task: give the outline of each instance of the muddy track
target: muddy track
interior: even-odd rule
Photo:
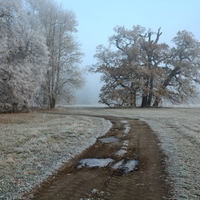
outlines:
[[[112,117],[104,117],[113,123],[113,127],[111,129],[105,136],[99,139],[107,139],[106,141],[97,140],[95,144],[68,162],[55,174],[33,191],[25,196],[27,197],[34,196],[32,199],[37,200],[84,200],[88,199],[97,200],[125,200],[129,199],[138,200],[158,200],[166,198],[169,198],[169,193],[170,187],[165,183],[166,175],[164,167],[164,156],[158,146],[158,141],[155,135],[147,124],[136,119],[128,119]],[[99,159],[101,159],[100,165],[109,159],[110,159],[106,166],[102,167],[98,167]],[[81,163],[81,161],[88,161],[84,159],[91,159],[93,163]],[[97,164],[93,161],[98,161],[98,164]]]

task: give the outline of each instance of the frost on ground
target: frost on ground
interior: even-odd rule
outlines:
[[[97,118],[89,117],[56,115],[35,113],[31,113],[27,114],[1,114],[0,117],[0,190],[0,199],[11,199],[20,198],[25,191],[28,191],[45,179],[57,169],[65,162],[91,145],[95,142],[97,137],[104,135],[111,127],[110,121],[105,120],[102,118]]]
[[[0,115],[0,199],[12,199],[20,196],[23,192],[28,190],[39,183],[71,157],[80,152],[85,148],[95,142],[96,137],[104,134],[111,126],[110,122],[99,118],[93,118],[76,116],[54,115],[34,113],[33,114],[7,115]],[[157,135],[160,141],[160,147],[168,157],[166,161],[167,169],[169,176],[169,181],[172,180],[174,185],[172,193],[174,199],[182,200],[183,199],[200,199],[200,108],[171,108],[149,109],[88,109],[90,108],[72,109],[69,108],[58,111],[65,113],[104,116],[102,115],[136,118],[140,119],[148,123]],[[126,121],[120,122],[126,124]]]
[[[87,113],[93,114],[98,112],[98,115],[111,115],[115,116],[137,118],[146,122],[154,131],[157,135],[160,141],[160,147],[168,157],[166,161],[167,169],[169,176],[169,180],[167,181],[173,180],[173,191],[171,191],[173,195],[173,199],[183,200],[185,199],[200,200],[200,108],[160,108],[158,109],[100,109],[96,110],[92,109],[75,111],[72,112]]]

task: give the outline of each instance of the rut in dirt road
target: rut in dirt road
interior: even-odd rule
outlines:
[[[112,117],[105,117],[113,123],[113,126],[109,132],[103,137],[99,138],[94,145],[87,149],[82,153],[71,160],[64,166],[56,174],[51,177],[32,193],[26,195],[30,198],[31,194],[34,200],[89,200],[132,200],[160,200],[165,198],[169,198],[169,192],[170,188],[165,181],[166,176],[163,162],[165,157],[159,149],[157,138],[147,124],[136,119],[128,119]]]

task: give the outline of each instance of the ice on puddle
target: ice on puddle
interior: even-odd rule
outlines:
[[[129,122],[125,120],[121,120],[120,122],[124,124],[127,124]]]
[[[125,140],[123,144],[123,146],[128,146],[128,142],[130,141],[126,140]]]
[[[99,192],[98,191],[97,189],[94,189],[90,192],[95,193]]]
[[[138,161],[136,160],[131,160],[127,162],[124,167],[125,168],[125,172],[129,172],[134,170],[138,164]]]
[[[100,138],[99,140],[104,143],[118,142],[119,142],[119,139],[113,136],[109,136],[111,137]]]
[[[124,128],[125,127],[124,133],[127,134],[129,133],[127,132],[129,132],[131,128],[129,124],[128,125],[128,121],[124,120],[119,121],[123,124],[125,124]]]
[[[123,161],[125,160],[122,160],[118,162],[111,167],[114,169],[119,169],[123,170],[127,173],[128,173],[134,170],[138,164],[138,161],[136,160],[130,160],[126,162]]]
[[[100,196],[103,196],[104,192],[105,191],[96,190],[98,189],[93,189],[91,192],[91,193],[96,194]]]
[[[116,155],[121,156],[125,154],[126,153],[127,153],[128,140],[125,140],[123,143],[123,144],[122,148],[118,151],[117,150]]]
[[[103,159],[92,158],[88,158],[80,160],[80,164],[76,167],[80,169],[81,168],[85,166],[90,167],[105,167],[110,164],[110,163],[114,161],[113,159],[109,158]]]
[[[127,132],[129,132],[131,128],[129,124],[126,124],[125,127],[124,133],[127,134],[129,133]]]
[[[125,160],[122,160],[118,162],[111,167],[114,169],[121,169],[122,165],[124,161]]]
[[[117,154],[115,155],[121,156],[125,154],[126,152],[127,154],[127,150],[121,149],[115,153]]]

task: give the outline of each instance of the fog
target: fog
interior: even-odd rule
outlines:
[[[102,105],[103,106],[107,106],[98,103],[99,99],[99,96],[101,88],[103,85],[103,84],[100,80],[100,78],[101,74],[88,73],[86,76],[86,83],[84,87],[76,92],[76,100],[74,104],[79,105],[85,105],[98,106]],[[174,105],[168,102],[163,102],[161,106],[170,107],[200,107],[200,94],[199,97],[190,101],[186,104]]]
[[[78,22],[78,30],[77,37],[80,42],[82,51],[85,55],[81,67],[90,66],[98,61],[93,58],[96,51],[96,47],[101,44],[107,47],[108,45],[108,38],[114,34],[113,28],[117,26],[124,26],[128,29],[131,29],[135,25],[140,25],[149,29],[149,28],[156,32],[160,26],[163,33],[159,42],[165,42],[171,46],[171,39],[176,36],[177,31],[186,30],[192,32],[196,39],[200,40],[200,34],[199,36],[200,28],[199,24],[200,22],[199,12],[200,2],[199,0],[194,0],[192,3],[188,1],[175,1],[171,0],[167,1],[160,1],[156,0],[148,1],[147,0],[141,1],[129,1],[131,0],[119,1],[95,0],[96,1],[87,0],[83,1],[77,0],[69,1],[71,0],[54,0],[58,3],[61,3],[65,8],[74,11]],[[86,77],[86,84],[81,90],[77,91],[76,100],[75,104],[95,105],[98,104],[100,90],[103,84],[100,81],[100,74],[90,74],[88,73]],[[200,102],[198,99],[196,103]]]
[[[86,76],[86,83],[84,87],[80,90],[77,91],[76,96],[76,102],[75,104],[94,105],[98,105],[99,97],[100,90],[104,83],[100,82],[100,74],[98,74],[88,73]]]

